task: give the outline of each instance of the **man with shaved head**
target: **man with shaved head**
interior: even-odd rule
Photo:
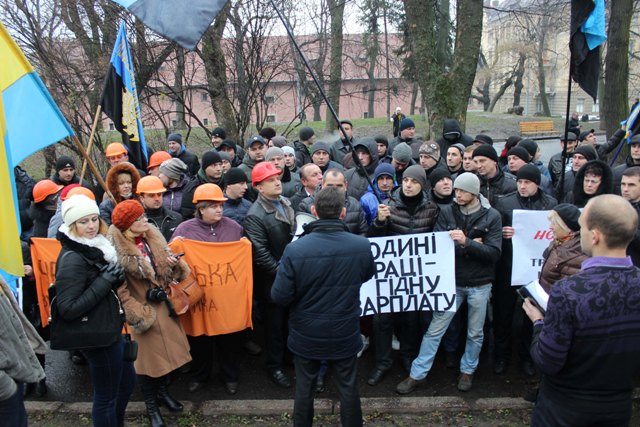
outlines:
[[[590,199],[579,219],[582,250],[591,257],[583,262],[581,270],[576,274],[556,282],[551,290],[545,315],[527,299],[522,306],[534,325],[531,356],[543,375],[537,402],[532,417],[531,426],[574,426],[629,425],[632,411],[632,394],[635,379],[640,371],[640,271],[626,254],[627,247],[633,238],[637,228],[638,215],[629,202],[617,195],[602,195]]]

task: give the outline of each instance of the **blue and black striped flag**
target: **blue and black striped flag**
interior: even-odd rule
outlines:
[[[597,99],[597,91],[600,68],[600,46],[606,39],[604,5],[604,0],[571,0],[571,32],[570,45],[572,68],[572,79],[588,94],[595,100]]]
[[[147,152],[135,80],[135,76],[124,22],[121,22],[110,62],[110,66],[106,78],[101,102],[102,110],[113,122],[115,127],[122,135],[122,142],[128,148],[129,161],[139,169],[145,171],[147,170]]]

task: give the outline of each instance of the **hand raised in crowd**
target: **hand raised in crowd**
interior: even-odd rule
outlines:
[[[513,227],[505,226],[502,229],[502,235],[504,239],[511,239],[513,236],[515,231]]]
[[[449,231],[449,234],[452,239],[453,240],[461,245],[465,245],[467,237],[466,236],[462,230],[456,229],[457,230],[453,230]]]
[[[24,276],[29,277],[33,275],[33,270],[32,266],[28,265],[24,264],[26,265],[23,265],[24,269]]]
[[[384,222],[391,216],[390,207],[384,204],[380,204],[378,208],[377,216],[377,220],[380,222]]]

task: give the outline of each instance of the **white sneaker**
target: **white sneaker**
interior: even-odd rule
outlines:
[[[392,349],[397,351],[398,350],[400,349],[400,343],[394,333],[392,336]]]
[[[369,337],[367,337],[362,334],[361,335],[362,343],[362,347],[360,351],[357,354],[357,358],[360,358],[364,352],[365,351],[369,348],[370,342]]]

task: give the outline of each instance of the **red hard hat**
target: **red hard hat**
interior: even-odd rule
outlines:
[[[49,196],[58,193],[64,186],[56,184],[52,181],[47,179],[48,180],[42,180],[35,184],[32,191],[33,197],[35,203],[39,203],[46,199]]]
[[[271,162],[263,161],[254,166],[252,173],[252,185],[255,186],[261,182],[269,178],[280,175],[281,171],[276,168]]]

